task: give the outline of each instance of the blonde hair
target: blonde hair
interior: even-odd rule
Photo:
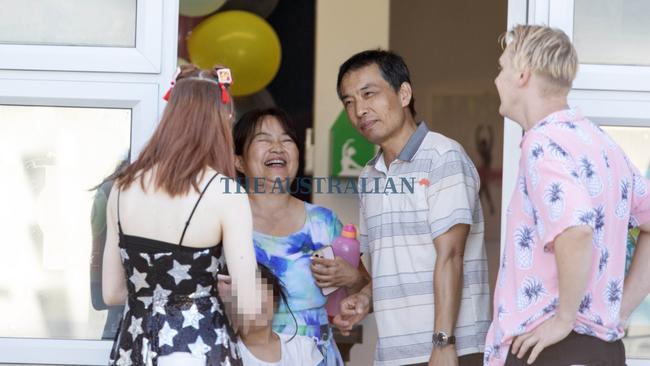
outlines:
[[[518,70],[528,67],[532,72],[544,77],[547,81],[546,93],[568,93],[576,76],[578,68],[578,60],[577,53],[568,36],[561,30],[545,26],[533,25],[517,25],[499,38],[503,48],[510,46],[510,56],[514,67]]]

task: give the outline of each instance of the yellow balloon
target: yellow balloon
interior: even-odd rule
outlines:
[[[280,66],[281,50],[279,39],[272,27],[263,19],[256,15],[243,11],[228,11],[218,13],[205,20],[193,29],[187,41],[188,52],[191,62],[202,68],[212,68],[216,63],[231,68],[233,75],[232,94],[236,96],[249,95],[263,89],[273,80]]]

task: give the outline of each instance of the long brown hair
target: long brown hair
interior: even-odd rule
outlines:
[[[182,65],[161,120],[156,130],[136,160],[125,169],[118,179],[118,187],[125,189],[138,179],[144,191],[144,173],[154,168],[153,184],[155,189],[162,189],[172,196],[188,194],[191,186],[200,193],[199,183],[208,167],[229,177],[235,177],[233,138],[232,139],[232,104],[223,104],[221,96],[222,90],[216,81],[218,67],[212,70],[202,70],[193,65]]]

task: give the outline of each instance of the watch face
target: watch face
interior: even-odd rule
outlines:
[[[444,343],[446,340],[446,336],[445,334],[441,332],[442,333],[438,333],[438,340],[440,343]]]
[[[437,345],[446,345],[448,340],[448,336],[443,332],[437,332],[439,333],[434,333],[434,343]]]

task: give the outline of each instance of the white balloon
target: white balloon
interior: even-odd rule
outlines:
[[[180,0],[180,7],[179,11],[181,15],[192,17],[198,17],[210,14],[214,12],[224,5],[227,0]]]

